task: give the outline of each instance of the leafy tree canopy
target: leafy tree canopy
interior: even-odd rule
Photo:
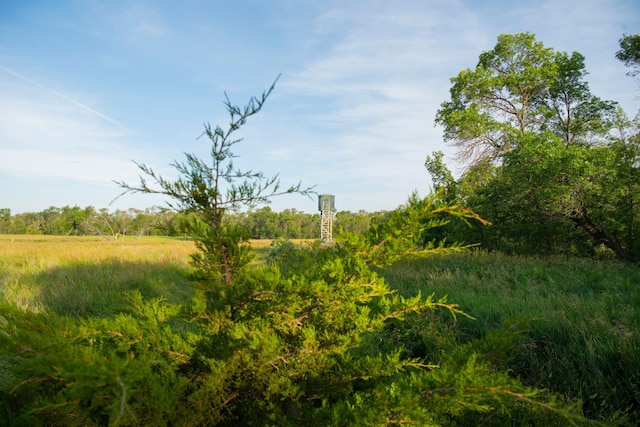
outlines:
[[[444,126],[444,138],[457,148],[458,157],[466,167],[466,172],[448,193],[476,211],[493,225],[480,231],[480,241],[503,248],[552,252],[562,249],[575,254],[585,254],[601,245],[623,260],[637,259],[637,232],[640,221],[636,206],[640,196],[637,143],[638,133],[637,120],[629,120],[615,102],[602,100],[591,93],[587,84],[584,57],[579,53],[556,52],[540,43],[529,33],[500,35],[493,50],[481,53],[476,68],[464,70],[451,79],[451,100],[442,103],[435,122]],[[438,156],[427,158],[426,165],[438,184],[450,179]],[[633,63],[633,36],[624,39],[624,57]]]
[[[537,133],[549,130],[562,139],[567,144],[594,144],[609,125],[608,117],[614,110],[614,103],[601,100],[591,94],[585,81],[584,57],[576,52],[570,55],[556,52],[536,40],[534,35],[529,33],[520,33],[512,35],[500,35],[493,50],[482,53],[475,68],[464,70],[451,79],[450,100],[442,103],[436,117],[436,122],[444,127],[444,138],[457,148],[459,159],[472,165],[486,158],[496,161],[516,146],[521,136],[527,132]]]
[[[628,72],[628,76],[638,76],[640,73],[640,35],[629,35],[625,34],[619,41],[620,46],[620,50],[616,52],[616,58],[624,63],[624,65],[632,69]]]

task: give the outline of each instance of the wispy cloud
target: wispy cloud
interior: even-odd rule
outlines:
[[[76,106],[100,118],[125,129],[126,127],[113,118],[94,109],[61,93],[25,76],[6,67],[0,65],[0,70],[15,77],[33,85],[51,94]]]
[[[101,1],[85,2],[82,7],[78,9],[78,16],[74,17],[77,21],[68,21],[66,25],[72,25],[78,30],[104,40],[110,43],[119,42],[138,44],[165,38],[171,32],[168,26],[164,21],[158,7],[151,2],[139,1],[134,2],[113,0],[105,2]]]
[[[309,155],[299,160],[307,165],[307,170],[328,168],[329,179],[319,169],[315,175],[336,192],[348,187],[359,186],[363,193],[375,193],[378,198],[369,200],[363,207],[370,210],[381,198],[396,204],[401,204],[412,190],[419,189],[424,193],[428,188],[428,175],[424,167],[424,157],[432,151],[448,149],[442,142],[441,131],[434,127],[435,112],[448,95],[448,77],[455,73],[446,70],[460,66],[459,57],[469,56],[469,67],[480,50],[478,44],[486,41],[487,36],[481,33],[473,35],[476,20],[464,18],[464,24],[455,20],[472,12],[440,2],[429,2],[436,7],[427,8],[420,3],[407,4],[404,9],[385,4],[355,13],[341,10],[339,5],[319,18],[317,38],[331,34],[331,46],[314,57],[283,83],[288,94],[302,100],[306,97],[323,99],[327,108],[296,111],[304,116],[304,121],[318,123],[333,134],[323,133],[321,137],[314,137],[318,145],[308,147]],[[453,41],[441,36],[444,31],[458,31],[469,39],[465,44],[454,46]],[[330,146],[321,138],[331,138]]]
[[[85,182],[110,182],[115,176],[135,177],[134,166],[126,155],[131,149],[127,148],[135,139],[135,134],[117,120],[88,105],[1,65],[0,70],[12,78],[0,79],[0,92],[4,94],[0,99],[0,173],[6,176],[46,179],[62,178]]]

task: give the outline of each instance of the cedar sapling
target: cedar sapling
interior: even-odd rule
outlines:
[[[274,89],[279,76],[260,97],[251,97],[244,107],[233,104],[225,94],[225,106],[229,116],[229,126],[225,129],[219,126],[213,127],[208,122],[204,126],[204,131],[198,138],[205,136],[211,141],[210,159],[204,160],[191,153],[185,153],[186,160],[181,162],[176,161],[171,164],[180,174],[177,180],[167,180],[144,163],[136,163],[142,172],[138,185],[131,185],[122,181],[116,183],[126,190],[121,195],[128,193],[160,194],[171,198],[167,203],[170,208],[186,214],[195,213],[185,223],[187,232],[194,238],[199,252],[193,255],[193,262],[203,276],[215,280],[222,280],[230,287],[234,281],[234,275],[246,267],[251,259],[250,249],[246,244],[250,236],[245,228],[224,223],[225,212],[237,210],[242,207],[251,208],[257,205],[269,203],[271,198],[287,194],[298,194],[309,196],[314,193],[312,187],[303,188],[300,182],[287,188],[281,188],[278,174],[268,177],[261,172],[237,169],[233,163],[236,156],[232,150],[242,139],[236,137],[236,133],[246,124],[247,120],[259,112]]]

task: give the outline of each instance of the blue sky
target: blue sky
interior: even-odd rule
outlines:
[[[0,1],[0,208],[10,208],[12,213],[40,211],[51,206],[89,206],[112,209],[143,208],[163,204],[162,199],[146,195],[127,195],[109,204],[121,192],[112,180],[137,181],[138,171],[132,160],[149,164],[168,178],[176,175],[168,165],[190,151],[206,158],[209,147],[205,138],[197,139],[205,123],[226,125],[228,119],[223,104],[225,91],[233,102],[242,105],[253,95],[263,93],[279,74],[283,74],[263,111],[248,122],[240,134],[245,140],[237,146],[237,166],[280,175],[283,186],[300,181],[322,193],[335,193],[337,210],[389,210],[403,203],[414,189],[426,195],[431,181],[423,165],[426,156],[437,149],[446,152],[453,171],[452,150],[442,141],[442,130],[433,123],[439,105],[448,99],[449,79],[465,68],[474,67],[481,52],[492,49],[499,34],[529,31],[554,50],[585,54],[591,92],[602,98],[618,101],[631,116],[640,109],[637,84],[614,57],[621,35],[640,33],[640,3],[636,0],[538,0],[534,1],[472,0],[351,0],[122,1],[118,0]],[[301,196],[286,196],[273,200],[272,210],[291,208],[313,213],[318,202]]]

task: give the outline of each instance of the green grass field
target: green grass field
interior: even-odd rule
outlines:
[[[387,281],[402,294],[409,296],[421,292],[447,296],[475,319],[460,318],[454,330],[461,343],[487,336],[493,331],[521,330],[521,338],[512,359],[505,367],[530,385],[558,392],[570,399],[582,399],[587,415],[612,420],[626,412],[631,412],[634,422],[640,421],[638,413],[640,401],[640,269],[636,266],[583,259],[515,257],[477,252],[402,261],[386,269],[383,274]]]
[[[508,360],[496,358],[495,363],[522,379],[526,384],[556,392],[569,401],[582,400],[586,415],[613,423],[617,418],[630,425],[640,421],[640,272],[637,266],[581,259],[513,257],[480,252],[403,260],[381,271],[387,282],[405,296],[436,293],[437,298],[448,294],[448,301],[456,304],[474,319],[459,316],[456,323],[445,313],[431,317],[435,327],[447,329],[454,342],[424,343],[413,346],[423,352],[452,351],[453,347],[481,341],[485,352],[491,353],[491,333],[518,333],[518,338]],[[0,235],[0,300],[27,311],[73,317],[110,317],[124,309],[128,303],[127,292],[137,290],[146,298],[162,298],[175,304],[188,304],[192,299],[194,290],[190,277],[189,255],[195,250],[193,242],[164,238],[105,240],[101,238]],[[267,254],[270,241],[253,241],[258,263]],[[407,340],[419,341],[421,337],[411,337]]]

